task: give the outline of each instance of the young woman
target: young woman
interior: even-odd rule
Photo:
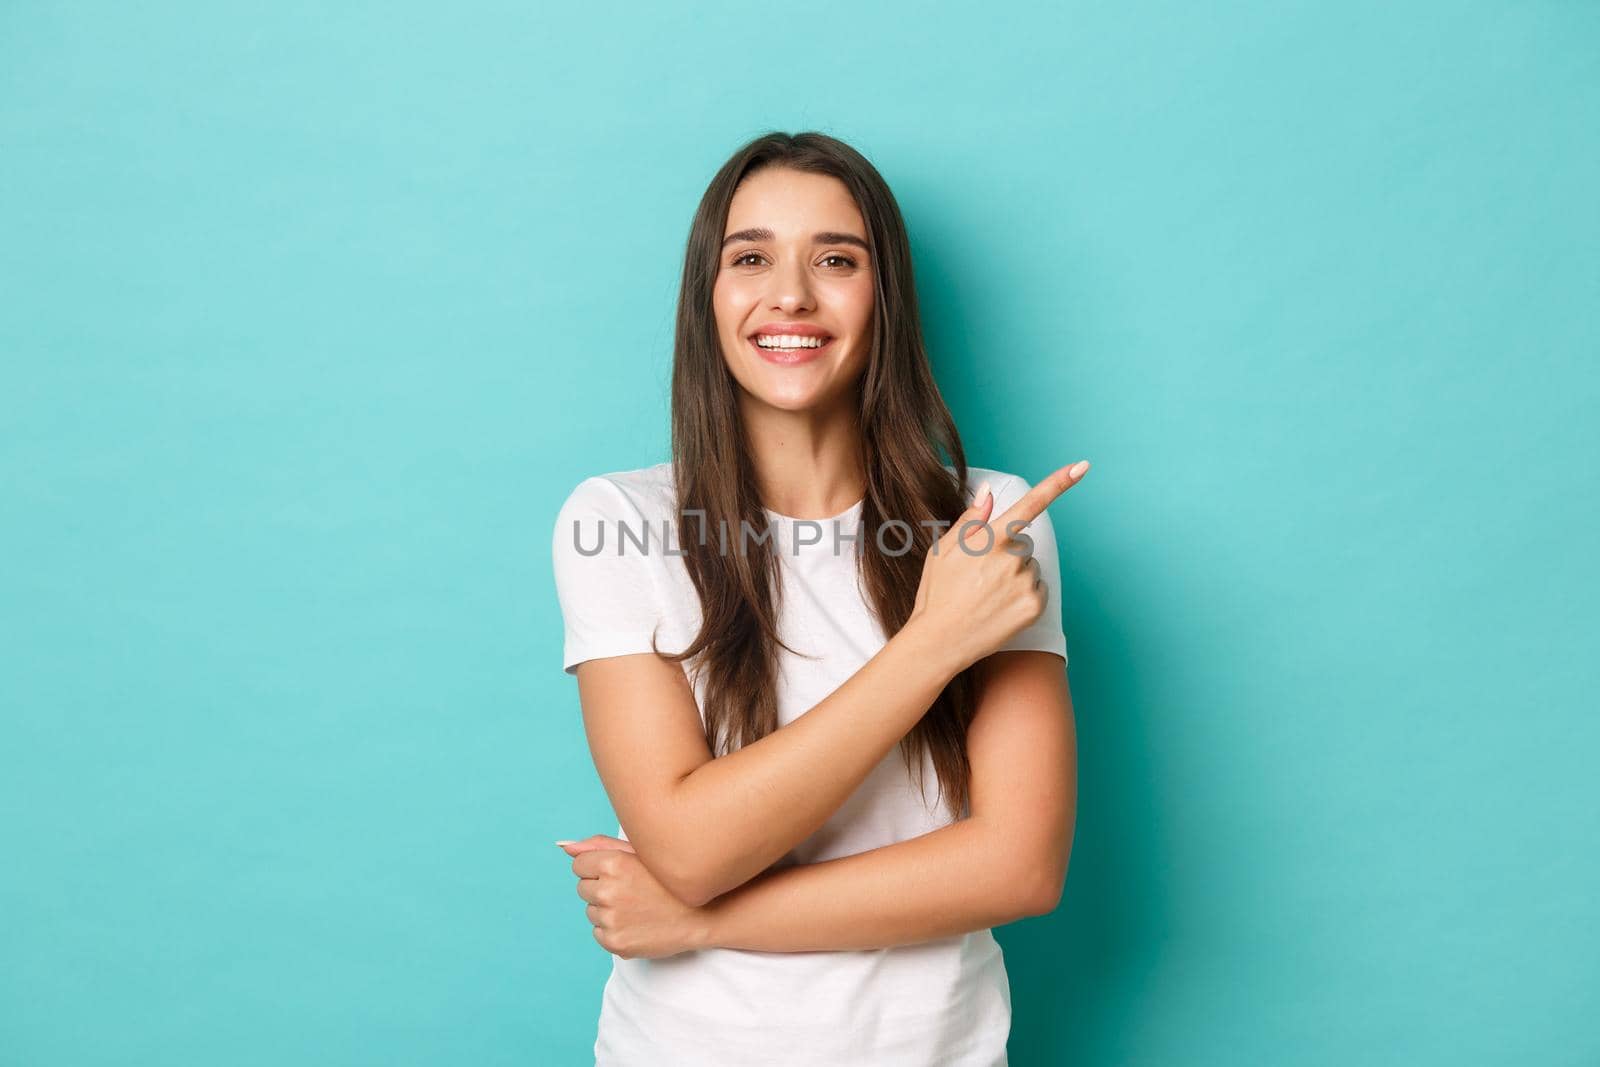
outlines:
[[[767,134],[744,146],[715,175],[692,222],[680,294],[672,385],[672,462],[585,478],[560,508],[552,552],[565,629],[564,670],[575,675],[592,758],[620,822],[618,834],[565,842],[596,941],[614,955],[594,1045],[597,1065],[1003,1065],[1010,1026],[1009,982],[991,927],[1053,910],[1062,890],[1073,834],[1076,762],[1055,540],[1046,505],[1085,474],[1087,462],[1059,469],[1035,486],[1002,471],[969,466],[923,349],[907,236],[896,202],[876,169],[851,147],[822,134]]]

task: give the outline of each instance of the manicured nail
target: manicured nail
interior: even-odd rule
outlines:
[[[1083,460],[1074,465],[1070,468],[1069,473],[1072,477],[1077,478],[1081,477],[1089,468],[1089,461]]]
[[[971,506],[976,507],[981,507],[984,503],[989,492],[989,482],[986,480],[980,483],[980,484],[975,492]]]
[[[555,843],[559,846],[557,847],[562,847],[576,843],[576,841],[568,840],[559,840]]]

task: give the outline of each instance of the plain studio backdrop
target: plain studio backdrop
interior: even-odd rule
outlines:
[[[555,840],[615,831],[561,656],[549,551],[556,507],[582,477],[666,460],[672,316],[689,217],[715,166],[757,132],[817,128],[853,143],[883,171],[908,218],[932,359],[973,462],[1035,478],[1085,456],[1093,473],[1050,509],[1059,535],[1081,771],[1077,836],[1064,900],[1054,914],[1000,929],[1014,994],[1013,1064],[1329,1067],[1600,1064],[1600,828],[1595,457],[1600,456],[1600,6],[1581,3],[690,4],[6,4],[0,29],[0,1062],[28,1067],[587,1063],[607,969]]]

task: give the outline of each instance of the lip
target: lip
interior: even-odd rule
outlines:
[[[831,337],[819,346],[810,348],[801,348],[789,351],[784,351],[762,348],[753,336],[747,338],[747,342],[764,361],[783,366],[793,366],[810,362],[831,351],[831,347],[836,339]]]

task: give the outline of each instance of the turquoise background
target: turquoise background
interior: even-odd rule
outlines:
[[[555,509],[583,476],[666,459],[672,307],[690,214],[716,166],[757,132],[817,128],[851,141],[883,170],[910,224],[935,367],[974,462],[1036,477],[1085,456],[1094,472],[1051,509],[1060,536],[1081,761],[1079,833],[1060,910],[998,931],[1013,976],[1015,1065],[1600,1064],[1600,791],[1596,787],[1596,459],[1600,454],[1600,7],[1589,3],[741,4],[10,4],[0,11],[0,550],[0,1063],[19,1064],[586,1064],[609,959],[594,943],[558,839],[614,830],[561,657],[549,555]]]

